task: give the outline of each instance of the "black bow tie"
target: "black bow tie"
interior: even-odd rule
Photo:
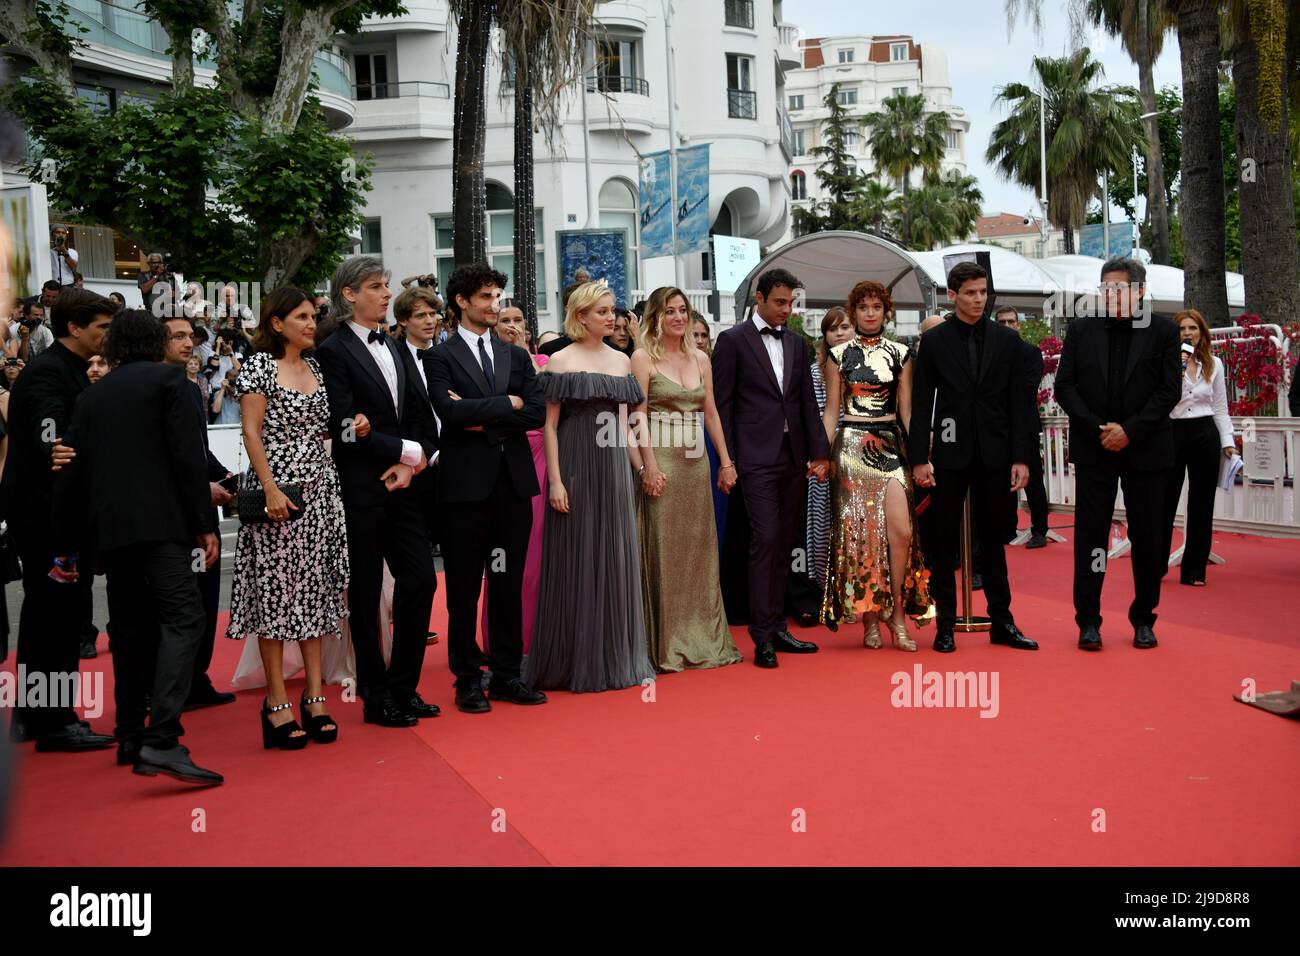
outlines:
[[[368,343],[382,342],[385,337],[384,333],[376,329],[369,332],[367,340]]]
[[[431,353],[432,347],[423,349],[417,348],[415,352],[417,360],[423,360],[427,355]]]
[[[784,335],[786,331],[784,327],[777,328],[769,327],[765,327],[760,330],[760,335],[769,335],[779,339]]]

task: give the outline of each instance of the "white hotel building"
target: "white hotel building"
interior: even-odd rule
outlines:
[[[627,227],[634,240],[629,256],[629,289],[646,289],[675,280],[672,257],[637,261],[639,158],[669,147],[670,119],[680,148],[711,143],[709,219],[715,232],[777,245],[789,229],[792,132],[786,112],[786,72],[799,66],[795,27],[783,21],[781,0],[689,0],[613,0],[598,5],[599,36],[587,51],[587,79],[574,83],[562,98],[562,120],[553,154],[540,133],[535,140],[538,290],[542,329],[560,326],[556,231],[567,229]],[[376,162],[359,249],[380,254],[396,278],[434,270],[445,280],[451,266],[452,135],[456,37],[445,0],[406,0],[407,15],[367,20],[358,36],[337,36],[332,49],[317,54],[318,93],[331,125]],[[90,29],[80,37],[89,44],[73,55],[79,94],[102,110],[113,110],[118,103],[157,95],[171,79],[166,37],[159,25],[128,8],[131,0],[68,0],[74,20]],[[490,259],[504,272],[513,273],[513,94],[496,55],[489,64],[485,170]],[[101,290],[121,288],[135,305],[135,280],[145,252],[105,227],[76,225],[71,233],[89,286]],[[682,256],[682,286],[699,289],[711,273],[706,253]],[[211,63],[196,62],[199,81],[212,79]],[[6,185],[25,181],[13,166],[4,168]],[[669,82],[669,45],[675,74]]]
[[[791,173],[792,197],[797,206],[823,198],[824,193],[815,171],[819,160],[808,152],[821,144],[821,127],[831,111],[822,104],[834,84],[839,84],[838,99],[850,116],[860,121],[871,113],[880,112],[882,100],[900,93],[925,95],[927,111],[943,110],[951,118],[941,170],[967,173],[966,146],[970,123],[963,108],[954,104],[946,54],[932,43],[917,43],[912,37],[899,35],[875,36],[848,35],[805,39],[802,50],[802,67],[787,73],[785,95],[793,129],[795,159]],[[864,130],[850,136],[848,143],[862,171],[869,174],[876,171]],[[921,183],[921,171],[914,171],[912,185]]]

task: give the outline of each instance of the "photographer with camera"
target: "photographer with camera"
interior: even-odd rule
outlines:
[[[51,274],[60,286],[72,286],[76,280],[76,272],[79,260],[78,252],[69,245],[69,231],[67,226],[57,222],[51,228],[50,256],[51,260]]]
[[[44,321],[46,308],[38,301],[27,300],[23,303],[18,318],[7,327],[5,339],[5,354],[7,358],[21,359],[25,363],[51,346],[54,340],[53,334]]]
[[[161,253],[154,252],[147,257],[147,269],[141,272],[137,280],[137,284],[142,296],[144,310],[160,319],[164,318],[164,310],[169,314],[176,304],[177,294],[175,275]]]

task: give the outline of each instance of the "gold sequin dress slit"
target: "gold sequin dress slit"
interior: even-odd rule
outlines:
[[[902,590],[904,613],[922,625],[936,615],[928,590],[928,571],[924,568],[915,519],[911,481],[900,427],[894,422],[857,422],[845,420],[837,431],[831,452],[832,514],[831,557],[821,611],[821,621],[841,622],[849,611],[862,615],[877,614],[887,622],[894,614],[888,529],[885,502],[889,483],[896,480],[906,495],[912,531]],[[859,417],[880,417],[896,415],[898,383],[909,353],[902,344],[883,338],[859,338],[830,349],[830,358],[839,367],[844,415]],[[863,448],[863,437],[870,432],[882,440],[879,449]]]

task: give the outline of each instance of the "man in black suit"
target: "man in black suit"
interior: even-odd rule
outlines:
[[[1029,475],[1025,490],[1031,521],[1030,527],[1031,535],[1025,545],[1026,549],[1039,549],[1047,546],[1048,518],[1048,501],[1044,483],[1043,462],[1040,444],[1041,420],[1037,413],[1037,396],[1044,372],[1044,363],[1041,349],[1022,339],[1021,345],[1024,356],[1023,365],[1027,388],[1034,397],[1035,413],[1033,417],[1034,432],[1031,443],[1032,452],[1028,461]],[[1017,310],[1009,305],[997,309],[994,316],[997,323],[1020,334],[1020,318]],[[1018,498],[1014,493],[1011,497],[1010,534],[1013,538],[1017,530]]]
[[[816,644],[795,639],[786,627],[783,606],[795,542],[806,501],[806,477],[812,475],[825,482],[829,469],[827,439],[816,404],[807,354],[802,337],[786,328],[800,281],[785,269],[773,269],[758,277],[754,313],[749,320],[720,334],[712,359],[715,397],[726,441],[718,487],[729,494],[738,480],[751,528],[749,556],[749,630],[756,647],[754,664],[768,669],[778,666],[776,651],[807,653],[818,651]]]
[[[52,522],[54,483],[51,454],[70,426],[75,400],[90,384],[87,376],[88,358],[100,352],[116,306],[112,301],[91,292],[70,288],[61,291],[51,314],[55,343],[29,362],[13,386],[8,413],[8,455],[0,488],[0,514],[6,518],[22,559],[24,597],[20,616],[16,664],[30,674],[74,674],[78,672],[83,603],[49,576],[56,554]],[[15,712],[11,733],[16,741],[35,739],[40,751],[77,751],[112,747],[113,737],[92,733],[88,724],[78,721],[70,704],[55,706],[53,701],[48,706],[23,708]]]
[[[393,302],[393,311],[403,344],[399,351],[417,391],[428,407],[426,441],[437,449],[439,439],[439,423],[429,396],[428,385],[435,336],[439,322],[439,309],[446,307],[432,287],[418,285],[404,289]],[[413,478],[411,486],[420,503],[431,549],[439,545],[438,525],[437,484],[439,451],[435,450],[429,461],[429,467]],[[429,630],[427,643],[437,643],[437,632]]]
[[[984,589],[991,621],[991,642],[1034,651],[1039,646],[1016,627],[1010,610],[1011,596],[1004,551],[1007,496],[1025,486],[1031,449],[1033,404],[1025,384],[1024,356],[1019,336],[984,317],[988,293],[987,272],[975,262],[960,262],[948,273],[948,295],[956,311],[943,323],[927,332],[913,369],[913,405],[909,441],[914,481],[922,488],[931,489],[928,526],[939,539],[925,550],[934,567],[929,586],[937,607],[935,651],[955,651],[956,596],[953,578],[958,566],[958,539],[964,502],[969,491],[972,503],[972,534],[979,536]]]
[[[440,709],[424,701],[417,692],[437,579],[423,513],[411,483],[436,450],[426,408],[396,341],[380,329],[391,295],[382,261],[369,255],[344,259],[331,279],[332,315],[339,319],[338,329],[315,350],[329,398],[332,452],[339,474],[345,511],[351,578],[349,590],[350,625],[366,721],[390,727],[412,727],[420,717],[436,717]],[[383,568],[385,560],[394,577],[392,649],[389,667],[384,667],[378,630]],[[359,437],[353,424],[360,413],[370,424],[368,433]]]
[[[179,739],[183,732],[180,716],[190,688],[204,625],[204,612],[195,572],[216,562],[220,548],[212,518],[202,435],[184,371],[164,362],[165,326],[142,310],[125,310],[114,317],[104,354],[115,370],[78,399],[67,443],[76,456],[61,472],[56,486],[56,536],[63,555],[94,545],[106,574],[110,612],[114,631],[113,654],[119,764],[133,763],[136,774],[151,776],[161,773],[189,783],[214,786],[223,782],[221,775],[195,765]]]
[[[1163,474],[1174,465],[1174,444],[1170,413],[1181,398],[1180,336],[1174,323],[1144,309],[1145,269],[1141,262],[1120,258],[1103,264],[1100,284],[1105,315],[1074,318],[1067,333],[1055,382],[1055,399],[1070,417],[1069,454],[1075,469],[1076,509],[1073,592],[1080,649],[1101,650],[1100,605],[1117,485],[1123,488],[1135,593],[1129,612],[1136,648],[1147,649],[1158,645],[1152,628],[1168,557],[1163,548]]]
[[[195,659],[195,666],[190,692],[185,705],[187,711],[234,702],[237,696],[233,693],[217,691],[208,675],[215,644],[221,585],[220,560],[220,537],[218,537],[218,561],[196,574],[205,611],[205,628]],[[191,396],[202,438],[211,499],[210,518],[213,529],[218,528],[217,507],[227,504],[234,496],[218,483],[230,474],[211,451],[208,442],[206,405],[198,385],[187,378],[188,391]],[[163,323],[167,333],[164,361],[185,371],[194,351],[195,324],[191,317],[166,318]]]
[[[500,296],[508,278],[482,262],[456,268],[447,283],[447,306],[458,318],[456,330],[432,355],[429,394],[443,424],[438,499],[442,506],[443,556],[447,592],[449,666],[455,676],[457,708],[468,713],[486,713],[491,707],[482,690],[482,652],[475,639],[478,623],[478,597],[486,570],[491,680],[487,693],[493,698],[526,705],[546,703],[546,696],[521,682],[522,634],[522,581],[532,523],[531,498],[540,493],[526,432],[542,426],[547,408],[528,352],[489,334],[498,321]]]

